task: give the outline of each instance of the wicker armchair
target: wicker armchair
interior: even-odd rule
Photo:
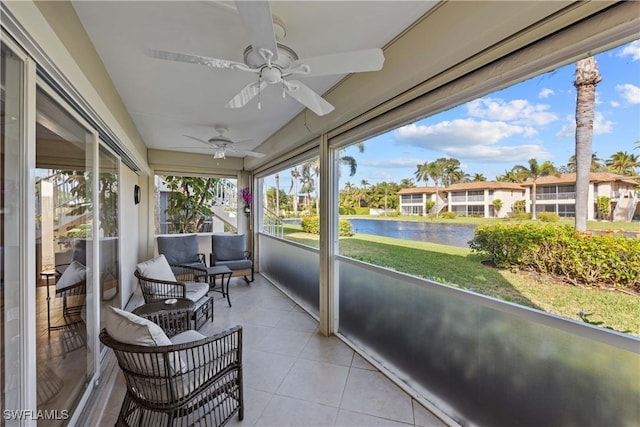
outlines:
[[[126,380],[126,394],[115,426],[175,426],[192,425],[223,426],[237,413],[241,421],[244,417],[242,359],[242,326],[236,326],[221,333],[193,341],[183,342],[178,338],[182,335],[204,337],[195,331],[188,331],[171,339],[171,345],[153,346],[127,344],[114,340],[104,328],[100,334],[101,343],[113,350]]]
[[[213,320],[213,299],[208,296],[209,284],[199,281],[204,271],[204,276],[206,279],[206,269],[188,266],[168,265],[163,255],[147,262],[159,262],[166,264],[166,268],[171,270],[171,278],[176,280],[166,280],[144,276],[140,270],[142,264],[139,264],[134,274],[139,282],[145,303],[150,303],[175,298],[187,298],[195,302],[194,317],[195,327],[198,328],[208,319]]]
[[[55,288],[55,298],[62,298],[62,313],[66,323],[64,325],[50,326],[50,308],[48,304],[49,329],[54,329],[76,323],[81,320],[78,316],[81,314],[85,306],[86,292],[86,271],[85,266],[77,262],[69,264],[59,264],[55,266],[56,279]],[[47,288],[47,301],[49,302],[48,290]]]

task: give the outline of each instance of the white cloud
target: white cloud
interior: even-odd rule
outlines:
[[[593,133],[597,135],[602,134],[611,133],[613,129],[614,122],[610,120],[606,120],[604,116],[601,112],[596,112],[594,118]],[[565,123],[561,129],[556,135],[557,137],[562,138],[571,138],[575,137],[575,115],[568,115],[565,119]]]
[[[640,104],[640,87],[636,86],[632,84],[628,83],[629,84],[620,84],[616,86],[616,90],[620,95],[627,103],[634,104]]]
[[[623,57],[630,56],[632,61],[636,61],[640,60],[640,40],[636,40],[625,47],[618,55],[618,56]]]
[[[475,117],[508,122],[524,125],[544,125],[559,119],[556,115],[548,111],[550,106],[546,104],[532,104],[527,100],[521,99],[517,99],[507,102],[498,98],[481,98],[467,103],[467,110],[470,115]]]
[[[547,98],[550,96],[555,94],[555,92],[551,89],[547,88],[543,88],[538,94],[538,98]]]
[[[549,152],[541,145],[531,144],[526,145],[510,146],[494,146],[478,145],[466,147],[443,147],[443,151],[454,157],[462,157],[468,161],[472,161],[486,163],[496,163],[525,161],[531,158],[545,159],[551,156]]]
[[[363,159],[358,161],[358,166],[364,166],[378,168],[404,168],[408,167],[415,168],[419,164],[423,163],[427,160],[421,160],[414,158],[392,158],[388,159]]]
[[[531,135],[535,133],[534,129],[508,124],[503,122],[479,121],[472,119],[458,119],[451,121],[445,121],[429,126],[412,124],[404,126],[395,131],[398,143],[416,146],[440,151],[442,146],[457,146],[464,147],[475,145],[493,144],[505,138],[515,135]]]
[[[610,102],[610,105],[615,108],[620,106],[620,103],[619,102],[614,100]]]

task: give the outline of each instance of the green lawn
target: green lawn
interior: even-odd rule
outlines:
[[[443,283],[570,318],[580,320],[579,312],[586,314],[589,322],[623,332],[640,336],[640,297],[620,292],[593,288],[581,288],[549,278],[525,272],[512,272],[493,268],[483,265],[481,256],[471,253],[470,249],[362,234],[347,238],[340,238],[339,252],[342,255],[406,273]],[[319,246],[318,236],[302,232],[300,226],[289,225],[285,227],[285,238],[296,242],[315,247]]]

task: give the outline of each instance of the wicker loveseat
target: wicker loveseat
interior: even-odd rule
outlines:
[[[192,425],[223,426],[237,413],[241,421],[244,416],[242,362],[242,326],[237,326],[209,337],[192,330],[185,331],[169,339],[158,325],[128,312],[109,307],[104,329],[100,333],[100,342],[113,350],[126,381],[127,391],[115,426],[175,426]]]

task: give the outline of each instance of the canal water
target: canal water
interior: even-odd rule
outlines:
[[[463,224],[454,224],[389,220],[383,220],[350,218],[352,219],[346,219],[351,223],[352,229],[355,233],[368,234],[410,240],[428,242],[467,248],[469,240],[473,239],[474,233],[475,225]],[[283,221],[286,222],[300,224],[300,219],[289,219]]]
[[[474,233],[475,225],[465,224],[454,224],[388,220],[358,219],[348,219],[355,233],[369,234],[402,239],[435,243],[467,248],[469,240],[473,239]]]

